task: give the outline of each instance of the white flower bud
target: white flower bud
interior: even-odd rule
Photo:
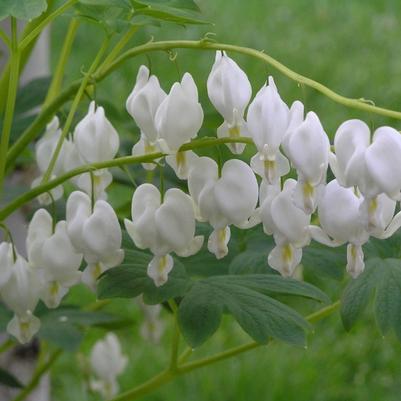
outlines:
[[[8,281],[12,273],[12,269],[14,264],[14,256],[13,245],[8,242],[1,242],[0,247],[0,290]]]
[[[91,101],[87,115],[77,124],[74,133],[74,141],[84,162],[88,163],[92,163],[110,160],[114,158],[119,148],[119,137],[117,132],[105,115],[103,107],[96,107],[95,102]]]
[[[214,64],[207,80],[207,88],[209,97],[212,103],[219,113],[223,116],[224,120],[223,124],[217,129],[217,137],[231,137],[248,136],[248,134],[244,117],[245,110],[250,100],[252,92],[251,85],[244,71],[224,52],[217,51]],[[246,144],[234,144],[226,144],[233,153],[242,153]]]

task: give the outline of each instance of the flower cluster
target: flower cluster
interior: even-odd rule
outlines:
[[[187,181],[188,193],[176,188],[170,188],[164,193],[151,183],[145,183],[136,188],[132,197],[131,218],[124,221],[127,232],[139,249],[148,249],[154,255],[148,266],[148,274],[157,287],[163,285],[174,265],[173,253],[180,257],[192,256],[202,248],[204,237],[196,235],[196,221],[209,223],[213,229],[207,241],[207,249],[219,259],[227,255],[231,224],[243,230],[262,223],[265,234],[274,236],[275,245],[268,257],[268,264],[284,276],[291,276],[302,259],[302,250],[312,239],[331,247],[347,244],[347,270],[355,279],[364,269],[363,245],[371,237],[386,239],[401,226],[401,212],[396,214],[396,204],[401,198],[401,136],[394,128],[380,126],[372,136],[367,125],[359,120],[345,121],[336,131],[333,148],[318,116],[312,110],[305,115],[303,103],[296,101],[289,108],[282,99],[271,76],[251,101],[252,89],[245,72],[223,52],[218,52],[207,82],[207,89],[210,100],[224,120],[217,130],[217,137],[231,137],[234,142],[227,145],[234,154],[241,154],[245,147],[245,143],[235,143],[235,139],[246,136],[253,140],[256,150],[248,165],[244,160],[232,159],[220,165],[212,159],[180,148],[197,136],[203,121],[203,113],[194,79],[186,72],[181,81],[174,83],[168,94],[162,89],[158,80],[145,66],[140,67],[135,85],[126,102],[126,108],[140,129],[140,140],[132,148],[132,155],[163,154],[167,163],[173,168],[178,178]],[[121,228],[113,208],[107,203],[105,190],[112,180],[111,172],[100,170],[78,176],[72,180],[81,190],[69,194],[66,207],[66,220],[56,223],[46,210],[40,208],[31,219],[27,241],[28,261],[19,255],[10,243],[4,242],[0,245],[1,274],[0,284],[2,299],[15,314],[7,330],[24,343],[38,330],[40,322],[33,314],[39,298],[50,308],[56,307],[72,285],[82,281],[93,289],[98,276],[107,269],[119,265],[125,255],[121,247]],[[119,136],[106,117],[103,109],[92,102],[87,115],[78,123],[71,138],[64,141],[52,174],[58,175],[79,165],[109,160],[115,157],[119,146]],[[54,119],[35,148],[40,173],[45,173],[61,135],[58,120]],[[52,190],[51,198],[41,197],[43,203],[62,195],[62,187]],[[143,164],[144,169],[153,169],[160,159]],[[329,167],[336,178],[327,183]],[[296,179],[290,177],[291,167],[296,173]],[[87,265],[81,274],[82,260]]]

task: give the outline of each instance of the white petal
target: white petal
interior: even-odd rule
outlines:
[[[221,259],[228,254],[228,247],[227,245],[230,239],[231,234],[230,229],[227,225],[226,227],[219,229],[215,229],[210,235],[208,241],[208,250],[215,255],[217,259]]]
[[[358,277],[363,271],[365,267],[364,260],[364,256],[362,248],[359,244],[359,246],[352,244],[348,244],[347,249],[347,261],[346,270],[354,279]]]
[[[40,320],[35,316],[31,313],[27,313],[21,316],[15,315],[14,316],[7,326],[7,332],[14,336],[21,344],[25,344],[31,341],[34,335],[39,331],[40,327]]]
[[[155,256],[151,261],[148,266],[147,273],[150,278],[154,281],[155,286],[159,287],[166,283],[168,279],[168,273],[172,270],[174,263],[173,259],[169,254],[164,256]]]
[[[268,262],[269,266],[278,271],[281,275],[285,277],[289,277],[293,275],[295,269],[301,261],[302,257],[302,249],[294,247],[292,244],[288,243],[283,245],[277,245],[269,254],[268,258]]]

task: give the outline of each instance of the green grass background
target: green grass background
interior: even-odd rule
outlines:
[[[216,40],[263,50],[296,71],[320,82],[348,97],[372,99],[376,105],[401,110],[401,3],[397,0],[200,0],[199,4],[206,19],[213,22],[215,26],[182,28],[170,25],[159,28],[150,28],[134,37],[132,44],[147,41],[153,35],[156,39],[199,39],[208,31],[216,32]],[[189,374],[143,398],[147,401],[266,401],[398,401],[401,397],[401,348],[393,333],[383,339],[376,328],[370,311],[349,334],[343,330],[338,313],[317,324],[305,350],[277,343],[252,351],[247,354]],[[372,128],[388,123],[400,130],[400,122],[346,108],[307,88],[301,88],[295,83],[259,61],[241,56],[232,55],[249,75],[255,93],[270,73],[274,76],[283,99],[289,103],[296,99],[303,100],[307,109],[317,111],[328,134],[332,137],[340,123],[349,118],[363,118]],[[118,332],[123,343],[124,352],[130,355],[130,364],[120,381],[122,389],[127,389],[147,379],[165,366],[169,357],[170,321],[167,312],[163,313],[167,328],[160,345],[147,344],[139,337],[140,313],[133,301],[120,301],[110,308],[118,313],[133,317],[138,322],[131,328]],[[171,62],[165,53],[150,56],[152,71],[160,76],[163,87],[167,90],[183,71],[191,72],[197,82],[202,103],[208,115],[216,116],[206,96],[206,79],[213,62],[213,52],[178,51],[177,63]],[[131,146],[137,133],[135,126],[124,109],[125,100],[134,85],[138,65],[149,62],[142,56],[128,62],[115,74],[100,84],[96,93],[98,103],[111,103],[119,112],[120,120],[115,122]],[[58,401],[86,401],[98,399],[85,391],[77,357],[65,354],[53,371],[53,400]],[[67,66],[67,81],[79,77],[81,69],[87,67],[100,44],[101,32],[97,26],[81,26],[73,54]],[[226,319],[222,328],[206,345],[195,351],[194,356],[200,356],[248,341],[247,337],[232,320]],[[68,20],[62,17],[52,29],[52,65],[56,63]],[[81,348],[81,355],[87,355],[92,342],[104,332],[91,330]],[[78,287],[68,300],[80,303],[86,292]],[[344,283],[334,284],[327,278],[328,286],[334,288],[334,298],[339,297]],[[219,121],[215,116],[216,125],[203,127],[204,133],[212,134]]]

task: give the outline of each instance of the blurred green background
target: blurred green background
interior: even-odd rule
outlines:
[[[176,39],[200,39],[207,32],[216,32],[216,40],[263,50],[294,70],[322,83],[347,97],[372,99],[376,105],[401,110],[401,3],[397,0],[265,0],[198,0],[203,16],[215,25],[183,28],[171,25],[148,28],[134,36],[132,44],[148,41],[153,35],[155,40]],[[317,324],[307,349],[299,349],[276,343],[241,356],[189,374],[143,398],[147,401],[202,401],[206,400],[235,401],[263,400],[286,401],[368,401],[372,400],[399,401],[401,392],[401,346],[393,334],[383,339],[374,323],[371,312],[349,334],[344,331],[338,314]],[[191,72],[198,85],[201,101],[208,118],[202,133],[212,135],[220,121],[207,99],[206,80],[214,58],[214,53],[178,50],[176,62],[170,61],[166,53],[152,54],[149,59],[143,56],[129,62],[97,87],[96,98],[111,114],[120,116],[114,122],[131,147],[138,133],[134,124],[124,109],[125,100],[132,89],[139,64],[151,62],[152,72],[158,75],[165,90],[185,71]],[[399,123],[379,116],[348,109],[307,88],[301,87],[258,60],[230,54],[250,76],[254,94],[271,73],[274,77],[282,97],[289,104],[296,99],[303,101],[307,110],[315,110],[320,117],[327,133],[332,137],[340,123],[349,118],[362,118],[374,128],[383,124],[390,124],[400,129]],[[111,308],[119,313],[136,318],[139,323],[132,329],[118,332],[123,343],[124,352],[130,355],[130,364],[120,381],[122,388],[127,389],[145,380],[164,367],[169,357],[170,323],[167,312],[162,313],[168,326],[160,345],[147,344],[139,335],[141,314],[133,301],[119,301]],[[98,399],[86,393],[76,357],[68,354],[61,359],[53,373],[55,401],[85,401]],[[77,78],[93,58],[102,38],[101,31],[96,25],[82,25],[67,68],[67,81]],[[222,328],[206,345],[195,351],[195,357],[247,341],[246,337],[231,319],[227,319]],[[60,18],[52,29],[52,66],[56,64],[69,18]],[[345,283],[326,278],[324,286],[328,288],[334,299],[338,298]],[[82,347],[82,353],[86,355],[95,338],[104,332],[90,331]],[[69,298],[70,302],[81,303],[89,295],[77,287]]]

